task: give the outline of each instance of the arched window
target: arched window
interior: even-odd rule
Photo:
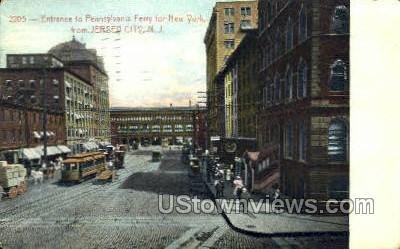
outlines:
[[[267,7],[267,22],[270,23],[272,19],[272,7],[270,3],[271,2],[268,2]]]
[[[303,98],[307,96],[307,67],[305,62],[301,60],[300,61],[298,68],[297,87],[297,97],[299,98]]]
[[[292,71],[290,67],[291,66],[288,66],[286,71],[285,88],[285,98],[290,101],[293,97],[293,83]]]
[[[275,60],[281,53],[281,46],[280,42],[281,42],[280,35],[280,31],[279,27],[276,31],[275,36]]]
[[[343,34],[344,33],[349,33],[349,12],[346,6],[340,5],[342,6],[336,6],[334,10],[332,15],[331,26],[331,32]]]
[[[335,120],[330,123],[328,130],[328,156],[330,161],[341,162],[343,162],[347,160],[348,148],[348,130],[345,121],[341,120]]]
[[[285,157],[288,158],[292,158],[293,156],[293,125],[291,121],[288,121],[285,127]]]
[[[286,28],[286,49],[287,51],[291,49],[292,49],[293,45],[293,27],[291,18],[289,16]]]
[[[299,36],[298,34],[299,40],[300,42],[306,40],[307,36],[307,19],[306,10],[304,6],[302,4],[299,14]]]
[[[279,104],[281,95],[281,89],[280,78],[279,73],[277,76],[276,74],[275,81],[275,87],[274,91],[275,95],[274,98],[274,102],[275,104]]]
[[[299,131],[298,144],[299,156],[299,160],[305,161],[306,160],[307,148],[307,138],[306,123],[303,119],[301,122],[300,120],[299,126],[298,133]]]
[[[331,66],[330,79],[329,83],[331,92],[332,91],[343,91],[347,90],[347,68],[345,63],[341,60],[336,60]]]
[[[272,104],[273,103],[274,91],[274,81],[269,79],[268,83],[269,89],[268,87],[267,98],[268,104]]]
[[[270,81],[269,77],[265,83],[264,92],[264,102],[265,106],[269,106],[268,105],[270,101],[270,97],[269,94],[270,94],[269,90],[269,86],[271,79]]]

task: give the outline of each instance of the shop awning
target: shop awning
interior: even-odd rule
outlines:
[[[98,145],[94,142],[86,142],[88,143],[84,143],[83,146],[86,150],[96,150],[98,149]]]
[[[61,152],[65,154],[70,153],[73,151],[66,146],[64,145],[58,145],[57,147]]]
[[[40,139],[41,138],[40,134],[36,131],[33,132],[35,138]]]
[[[22,149],[22,157],[23,159],[32,160],[40,159],[41,155],[37,153],[37,151],[33,148],[26,148]]]
[[[47,149],[47,155],[50,156],[59,155],[63,153],[62,151],[57,148],[57,146],[48,146]],[[44,148],[43,146],[39,146],[35,148],[37,153],[41,155],[42,157],[44,154]]]

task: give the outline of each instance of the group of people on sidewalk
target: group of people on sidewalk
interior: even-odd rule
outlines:
[[[233,187],[233,196],[238,199],[240,199],[243,193],[246,192],[243,181],[240,176],[237,176],[233,178],[232,166],[226,170],[226,173],[223,169],[219,169],[219,165],[217,165],[216,174],[215,172],[214,179],[214,186],[216,189],[216,197],[224,197],[225,181]]]

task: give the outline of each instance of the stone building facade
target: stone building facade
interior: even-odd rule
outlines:
[[[224,78],[225,88],[225,138],[256,138],[257,113],[259,104],[259,98],[258,79],[257,75],[259,66],[257,39],[257,33],[255,29],[241,31],[246,34],[234,52],[228,58],[224,66],[219,73],[217,77]]]
[[[340,199],[348,197],[349,185],[349,48],[349,1],[344,0],[322,1],[301,1],[259,0],[259,41],[261,52],[259,78],[262,104],[258,124],[257,139],[261,150],[273,146],[278,146],[280,155],[280,191],[291,198],[313,198],[323,201],[331,198]],[[262,174],[269,169],[259,165]]]
[[[143,143],[147,142],[153,144],[161,144],[162,140],[168,140],[170,144],[180,144],[185,141],[189,142],[193,142],[195,118],[199,110],[197,107],[159,107],[157,108],[111,108],[112,138],[112,144],[124,144]]]

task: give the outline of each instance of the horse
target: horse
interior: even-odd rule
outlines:
[[[31,177],[32,176],[34,180],[34,184],[37,184],[39,181],[39,183],[43,183],[44,175],[43,177],[43,172],[39,171],[37,171],[33,170],[31,173]]]

